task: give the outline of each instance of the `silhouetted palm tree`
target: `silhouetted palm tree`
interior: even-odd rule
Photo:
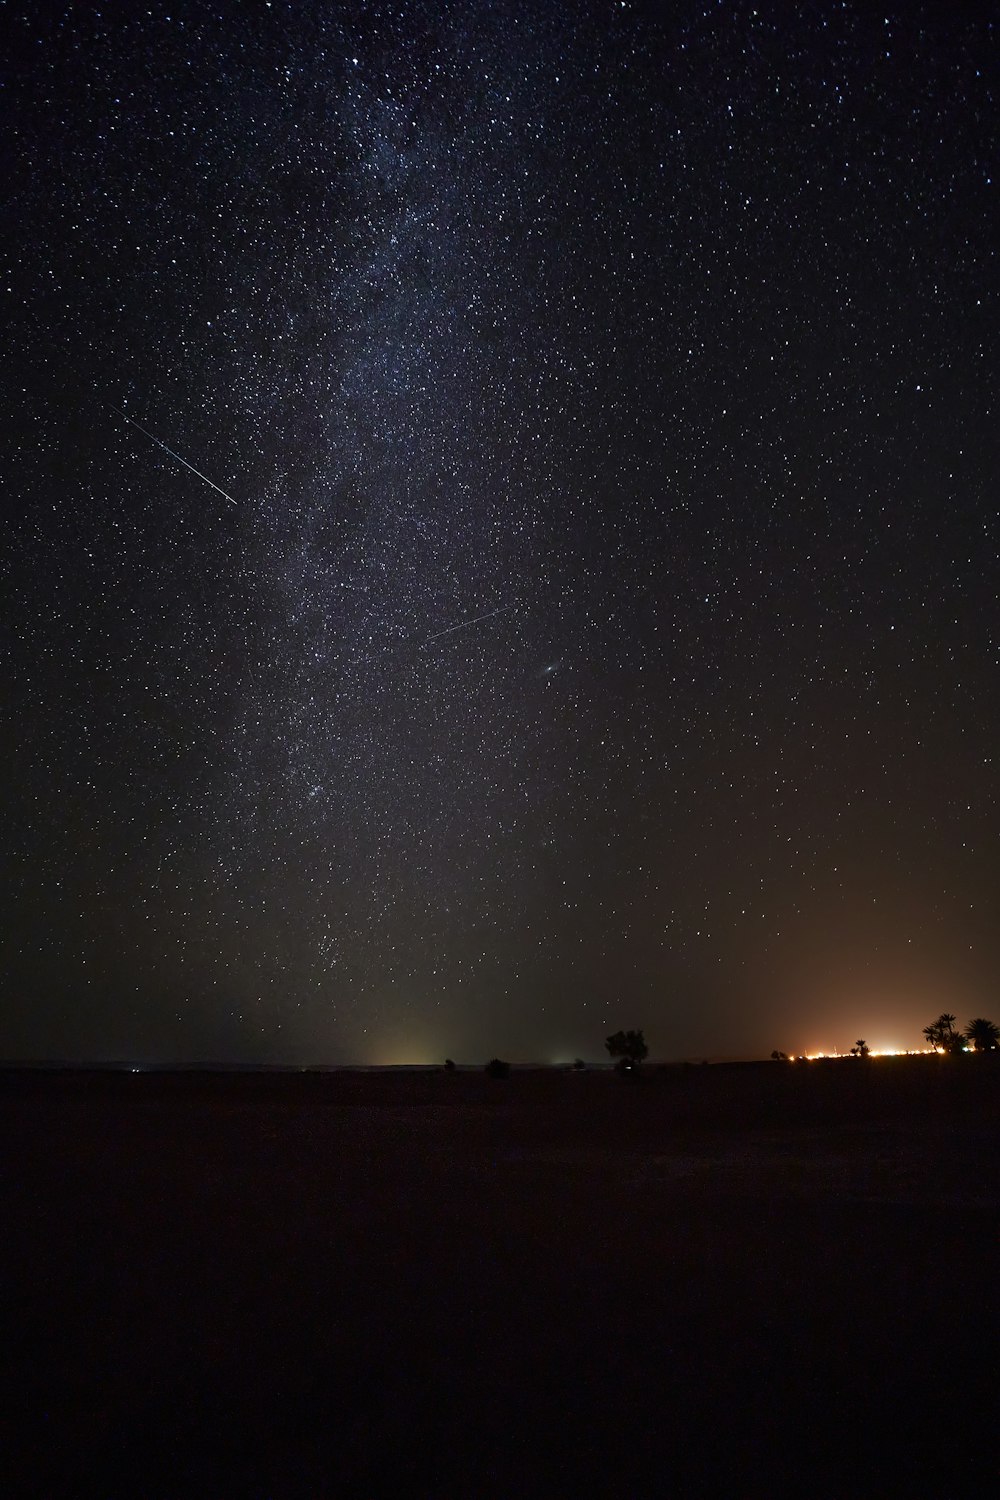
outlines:
[[[923,1033],[933,1048],[951,1053],[960,1050],[964,1040],[963,1035],[955,1030],[956,1015],[943,1012],[936,1021],[923,1029]]]
[[[980,1017],[972,1020],[966,1029],[965,1035],[969,1042],[973,1044],[977,1051],[987,1051],[992,1050],[1000,1046],[1000,1027],[987,1018]]]

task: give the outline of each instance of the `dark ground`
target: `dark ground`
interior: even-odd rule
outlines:
[[[3,1496],[475,1496],[664,1495],[952,1496],[997,1492],[999,1057],[667,1069],[631,1084],[606,1073],[483,1075],[2,1075],[2,1263],[4,1315]]]

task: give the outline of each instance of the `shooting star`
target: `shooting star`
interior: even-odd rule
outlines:
[[[411,636],[393,644],[376,649],[353,659],[354,663],[365,663],[378,660],[389,655],[394,655],[405,650],[420,652],[438,639],[515,609],[517,605],[512,603],[444,628],[430,635],[419,638]]]
[[[217,492],[233,506],[237,506],[238,502],[213,481],[131,417],[127,412],[119,408],[110,408],[116,411],[131,425],[162,449],[169,455],[187,468]]]
[[[467,628],[482,621],[487,620],[514,609],[515,605],[511,604],[460,622],[443,629],[425,638],[422,644],[427,645],[442,637]]]

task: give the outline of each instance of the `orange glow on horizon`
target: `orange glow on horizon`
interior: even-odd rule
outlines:
[[[929,1047],[927,1048],[900,1049],[894,1048],[871,1048],[867,1055],[871,1057],[927,1055],[943,1051],[943,1049]],[[827,1051],[818,1050],[810,1053],[805,1053],[798,1055],[806,1060],[818,1060],[838,1058],[847,1058],[855,1055],[848,1051],[839,1051],[835,1049]]]

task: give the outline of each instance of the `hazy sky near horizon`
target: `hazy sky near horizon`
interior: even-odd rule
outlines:
[[[264,3],[6,6],[4,304],[7,527],[3,547],[7,887],[0,992],[0,1056],[358,1062],[597,1056],[610,1029],[643,1025],[655,1057],[914,1044],[939,1010],[997,1015],[998,456],[998,35],[983,6],[854,4]]]

